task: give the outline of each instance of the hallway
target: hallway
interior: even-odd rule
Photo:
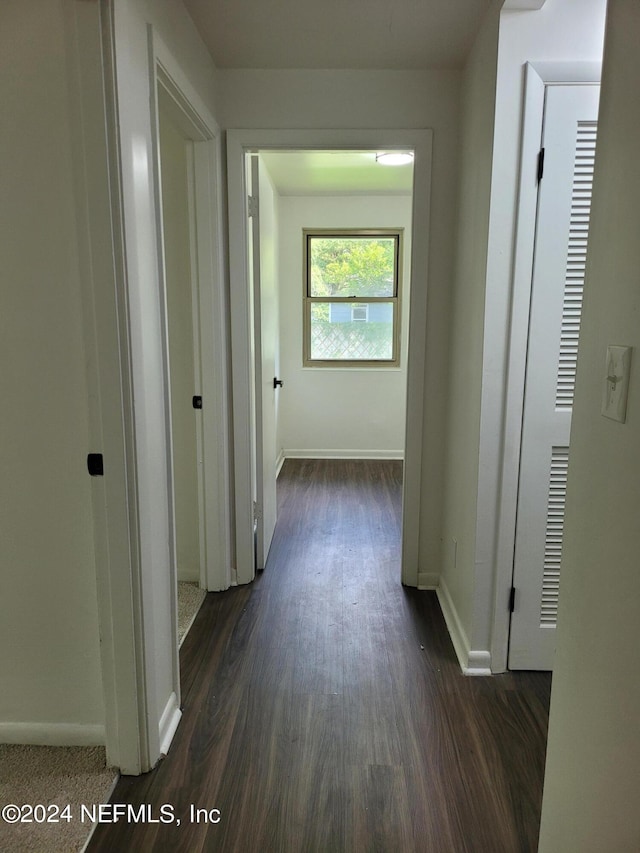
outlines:
[[[525,853],[536,850],[540,815],[550,682],[548,674],[518,673],[482,679],[462,676],[435,595],[400,586],[401,462],[286,460],[278,481],[279,517],[267,567],[254,584],[208,595],[181,650],[183,717],[168,757],[150,775],[120,779],[112,802],[149,805],[156,820],[164,803],[181,823],[100,824],[88,849],[92,851],[310,851],[419,851],[423,853]],[[190,806],[210,811],[211,822],[191,822]]]

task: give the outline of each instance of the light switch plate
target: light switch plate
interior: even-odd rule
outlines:
[[[601,412],[603,416],[622,423],[626,421],[626,411],[632,348],[627,346],[612,346],[607,346],[606,367]]]

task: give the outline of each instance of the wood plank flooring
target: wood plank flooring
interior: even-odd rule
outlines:
[[[171,805],[182,824],[101,824],[95,833],[88,851],[185,851],[338,853],[342,851],[408,853],[532,853],[537,849],[550,687],[549,675],[525,672],[481,679],[462,676],[434,593],[401,587],[399,565],[402,467],[400,462],[287,460],[278,479],[279,519],[267,567],[253,585],[208,595],[181,650],[184,715],[169,754],[153,772],[142,777],[122,777],[111,802],[152,805],[155,818],[162,804]],[[190,822],[190,805],[220,812],[220,823]]]

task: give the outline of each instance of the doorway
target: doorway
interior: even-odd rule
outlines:
[[[261,523],[264,511],[262,490],[256,487],[256,450],[263,432],[256,420],[263,405],[255,388],[267,389],[259,374],[261,363],[256,342],[261,346],[261,322],[255,323],[260,313],[260,288],[255,289],[256,252],[247,251],[257,217],[249,215],[248,198],[256,195],[247,160],[263,160],[263,165],[277,173],[277,158],[294,157],[293,153],[367,152],[375,158],[375,152],[384,148],[412,150],[415,154],[413,199],[409,230],[412,235],[417,226],[422,234],[427,229],[431,136],[429,131],[366,132],[286,131],[262,132],[230,131],[228,135],[231,283],[232,357],[234,387],[235,456],[236,470],[236,546],[238,581],[245,584],[253,579],[256,567],[253,535],[254,525]],[[403,429],[406,472],[404,502],[402,581],[410,585],[418,586],[417,536],[419,513],[422,405],[424,368],[424,334],[426,310],[426,282],[420,280],[427,272],[425,240],[411,241],[411,256],[408,266],[413,272],[407,307],[410,321],[404,331],[407,342],[407,394],[402,406],[406,419]],[[284,276],[296,289],[296,296],[286,304],[300,322],[298,337],[302,339],[302,258],[291,274]],[[268,402],[271,409],[274,389],[279,397],[279,406],[286,413],[285,395],[297,385],[283,374],[265,377],[271,385]],[[288,398],[292,406],[306,407],[299,389]],[[304,370],[301,343],[294,359],[300,370]],[[272,456],[291,449],[281,445],[270,451]],[[291,228],[297,232],[296,239],[301,254],[302,229]],[[274,380],[284,381],[282,386],[273,387]],[[262,211],[262,199],[256,210]]]
[[[173,626],[176,653],[207,591],[223,590],[231,584],[229,537],[226,402],[227,391],[223,363],[226,346],[220,247],[216,126],[192,93],[188,98],[164,64],[159,58],[155,70],[156,98],[153,120],[155,131],[156,209],[164,351],[164,372],[168,458],[168,478]]]
[[[256,443],[254,485],[257,569],[264,568],[276,520],[275,479],[284,459],[404,459],[407,341],[410,292],[412,161],[389,167],[377,162],[376,151],[304,151],[286,150],[248,153],[246,173],[250,192],[250,277],[252,284],[254,328],[254,407]]]
[[[168,353],[171,423],[171,454],[174,503],[178,622],[178,639],[181,643],[204,597],[206,587],[205,564],[205,543],[201,505],[202,477],[201,472],[202,460],[201,385],[197,345],[199,324],[195,262],[194,210],[193,142],[172,118],[169,97],[161,87],[158,94],[158,112],[165,284],[167,319]]]

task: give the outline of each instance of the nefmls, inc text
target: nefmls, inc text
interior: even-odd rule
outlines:
[[[121,803],[105,803],[107,804],[81,805],[79,818],[82,822],[101,823],[115,823],[119,821],[134,824],[173,824],[180,825],[182,817],[177,815],[175,807],[170,804],[163,804],[155,808],[149,804],[136,805]],[[213,824],[221,823],[221,813],[219,809],[203,808],[190,804],[187,819],[190,823]]]

